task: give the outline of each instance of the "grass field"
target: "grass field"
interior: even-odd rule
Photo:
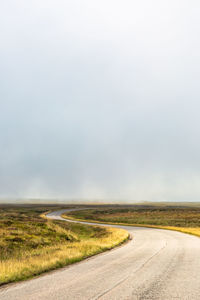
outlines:
[[[59,221],[54,221],[43,218],[40,215],[47,211],[52,210],[59,209],[59,207],[44,207],[38,206],[22,207],[0,206],[0,285],[10,282],[26,279],[38,274],[79,261],[85,258],[112,248],[120,244],[128,238],[128,234],[125,230],[98,227]]]
[[[114,224],[137,225],[143,226],[156,227],[175,230],[200,236],[200,207],[175,206],[144,205],[136,205],[133,207],[107,208],[103,208],[91,209],[80,211],[76,211],[68,213],[67,216],[78,219],[83,220],[87,220],[107,223]]]

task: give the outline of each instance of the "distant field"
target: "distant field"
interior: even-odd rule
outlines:
[[[116,246],[124,241],[128,238],[128,233],[122,230],[77,224],[61,221],[54,221],[43,218],[40,215],[49,210],[57,210],[61,207],[38,207],[32,206],[28,207],[18,206],[20,207],[0,206],[0,284],[16,281],[28,278],[46,271],[67,265]]]
[[[136,205],[133,207],[107,208],[87,209],[89,210],[77,211],[71,212],[67,214],[70,217],[82,220],[86,220],[102,222],[116,224],[136,225],[157,227],[176,230],[197,235],[200,236],[200,207],[173,206],[146,205]]]

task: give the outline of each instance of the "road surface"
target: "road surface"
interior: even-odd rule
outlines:
[[[21,283],[11,285],[0,289],[0,300],[75,300],[85,300],[86,299],[95,300],[152,299],[158,299],[162,300],[175,299],[186,300],[200,299],[200,238],[174,231],[137,227],[113,226],[112,227],[126,228],[133,237],[131,241],[120,247],[88,259],[84,261]],[[48,217],[55,219],[62,219],[60,215],[64,211],[59,211],[48,214]]]

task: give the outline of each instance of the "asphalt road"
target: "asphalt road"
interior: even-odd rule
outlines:
[[[93,257],[82,262],[21,283],[10,285],[0,290],[0,300],[39,300],[44,299],[53,300],[78,299],[82,300],[87,299],[115,300],[130,299],[158,299],[162,300],[173,299],[187,300],[196,299],[200,299],[200,238],[193,236],[173,231],[147,228],[114,226],[127,229],[133,237],[131,241],[120,247],[102,254]],[[61,219],[60,214],[64,211],[60,211],[49,214],[48,217],[55,219]]]

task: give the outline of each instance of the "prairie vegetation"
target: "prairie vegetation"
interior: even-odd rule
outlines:
[[[116,223],[133,224],[143,224],[156,225],[171,226],[200,227],[200,208],[176,207],[153,207],[151,206],[147,207],[140,206],[133,208],[124,208],[92,209],[77,211],[72,211],[66,215],[75,217],[79,219]]]
[[[200,236],[200,207],[169,206],[159,206],[155,205],[151,206],[143,205],[136,205],[133,207],[109,208],[105,208],[91,209],[79,211],[74,211],[67,214],[70,218],[74,218],[82,220],[86,220],[115,224],[136,225],[152,227],[158,227],[160,228],[176,230]]]
[[[70,264],[81,260],[85,258],[112,248],[120,244],[128,238],[128,233],[123,230],[84,225],[60,221],[54,221],[43,218],[40,215],[50,209],[48,207],[34,207],[0,207],[0,285],[6,283],[29,278],[40,273]],[[59,207],[51,207],[51,210],[55,209],[59,209]]]

